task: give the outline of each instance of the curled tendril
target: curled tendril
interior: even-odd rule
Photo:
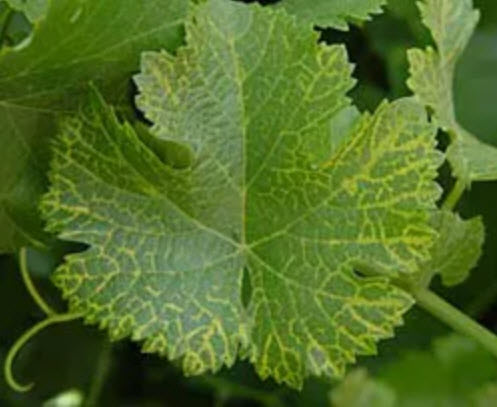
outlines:
[[[82,314],[66,313],[68,314],[56,314],[48,317],[42,321],[41,321],[26,331],[12,346],[9,351],[4,364],[4,374],[7,384],[14,390],[20,392],[26,392],[32,389],[34,383],[23,385],[18,382],[14,377],[12,368],[14,360],[19,352],[26,343],[40,332],[49,326],[61,323],[69,322],[82,317]]]
[[[27,248],[22,248],[19,252],[19,267],[23,281],[29,293],[34,301],[43,312],[48,316],[56,315],[56,312],[49,306],[38,292],[32,281],[30,277],[28,268],[27,263]]]
[[[14,390],[20,392],[26,392],[32,389],[34,382],[23,386],[14,378],[12,366],[16,357],[25,344],[31,339],[46,328],[53,325],[72,321],[80,318],[84,315],[80,313],[68,313],[60,314],[54,311],[44,300],[37,290],[30,277],[27,265],[27,252],[25,247],[19,251],[19,267],[23,281],[29,293],[34,301],[47,316],[46,318],[30,328],[17,339],[10,349],[5,360],[4,367],[4,374],[7,384]]]

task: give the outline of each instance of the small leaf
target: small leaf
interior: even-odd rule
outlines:
[[[366,369],[357,369],[350,372],[345,378],[331,393],[331,407],[396,407],[396,393],[386,384],[370,377]]]
[[[270,376],[298,388],[307,374],[340,376],[358,354],[374,354],[376,340],[390,336],[413,301],[409,295],[389,282],[387,277],[411,274],[420,260],[426,260],[436,235],[428,221],[441,191],[434,181],[442,158],[435,148],[435,127],[428,122],[424,109],[411,98],[381,105],[374,115],[367,114],[340,127],[338,148],[330,135],[330,121],[350,103],[345,93],[352,87],[351,69],[344,47],[318,44],[317,35],[308,25],[300,25],[284,12],[222,0],[212,0],[196,7],[186,25],[188,45],[173,56],[164,52],[143,54],[142,73],[136,77],[140,92],[138,105],[153,124],[152,131],[158,138],[189,146],[194,156],[190,167],[176,170],[165,164],[136,134],[132,127],[121,123],[98,96],[83,117],[67,119],[56,142],[50,177],[52,185],[42,204],[50,230],[59,232],[61,238],[87,243],[91,249],[68,257],[67,262],[55,272],[55,280],[74,310],[84,312],[88,321],[108,328],[113,339],[127,336],[144,341],[144,351],[165,354],[171,359],[181,359],[186,374],[198,374],[232,365],[238,356],[248,357],[263,378]],[[360,277],[353,271],[358,264],[380,268],[386,276]],[[244,306],[242,283],[245,269],[250,279],[251,297]]]
[[[382,12],[382,7],[388,2],[385,0],[315,0],[311,1],[305,0],[282,0],[277,6],[284,8],[290,13],[302,20],[322,27],[331,27],[343,30],[348,30],[348,23],[351,21],[360,21],[369,20],[372,14],[378,14]]]
[[[456,177],[469,181],[471,180],[482,181],[491,181],[497,179],[497,148],[491,146],[482,142],[459,126],[459,137],[449,147],[447,151],[447,157],[451,163]]]
[[[20,11],[25,14],[25,15],[29,21],[34,22],[38,21],[45,17],[47,11],[48,5],[48,0],[6,0],[6,2],[12,9]]]
[[[42,407],[79,407],[83,405],[84,400],[84,396],[80,390],[76,389],[71,389],[62,392],[44,402]]]
[[[32,30],[31,24],[23,13],[12,9],[5,1],[0,1],[0,50],[9,47],[14,47],[21,43],[28,38]]]
[[[482,253],[482,247],[484,240],[484,226],[481,218],[477,217],[467,221],[463,220],[456,214],[446,211],[437,211],[433,217],[433,225],[439,233],[439,236],[432,248],[432,259],[422,267],[431,273],[440,275],[444,284],[448,286],[456,285],[462,282],[468,277],[470,270],[475,267]]]
[[[415,49],[408,51],[411,75],[407,84],[421,102],[433,110],[433,116],[442,130],[448,131],[452,138],[452,143],[448,151],[447,156],[453,168],[455,176],[463,180],[468,185],[473,181],[497,180],[497,149],[478,140],[459,125],[455,116],[453,88],[454,76],[457,63],[463,52],[479,20],[479,12],[473,9],[472,0],[423,0],[419,5],[424,24],[429,28],[437,46],[437,51],[430,47],[425,50]]]

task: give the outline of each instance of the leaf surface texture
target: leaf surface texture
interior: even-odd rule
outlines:
[[[386,5],[386,0],[315,0],[311,1],[303,0],[282,0],[278,5],[297,17],[302,20],[323,27],[331,27],[344,30],[348,30],[348,23],[352,21],[360,21],[369,20],[372,14],[378,14],[382,12],[382,6]]]
[[[129,336],[144,341],[144,351],[164,353],[171,359],[181,358],[186,374],[198,374],[233,364],[238,356],[248,357],[262,377],[270,377],[298,388],[307,374],[339,376],[357,354],[373,354],[376,340],[390,336],[413,301],[408,294],[389,283],[388,277],[413,273],[419,261],[426,260],[436,235],[428,220],[441,191],[433,181],[442,156],[435,149],[435,127],[428,122],[424,108],[412,99],[382,104],[374,114],[357,115],[345,94],[354,84],[344,47],[318,44],[316,32],[281,11],[217,0],[197,6],[186,24],[187,44],[174,56],[162,51],[143,54],[142,71],[136,78],[140,93],[137,104],[154,125],[151,130],[158,139],[180,143],[190,148],[194,158],[190,167],[176,170],[159,160],[128,124],[122,124],[98,96],[83,117],[66,121],[56,142],[50,177],[52,185],[42,204],[50,228],[65,239],[83,242],[91,246],[86,252],[70,256],[54,277],[75,310],[85,312],[88,321],[107,327],[114,338]],[[251,295],[246,306],[242,300],[244,273],[249,277]],[[360,277],[354,271],[381,270],[382,277]],[[330,121],[339,115],[342,124],[330,127]]]

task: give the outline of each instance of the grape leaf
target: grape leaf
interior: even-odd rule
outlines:
[[[382,12],[382,7],[388,2],[385,0],[314,0],[310,2],[306,0],[283,0],[276,5],[283,8],[300,19],[318,26],[325,27],[331,27],[343,30],[348,30],[348,23],[351,21],[361,21],[368,20],[372,14],[378,14]]]
[[[471,181],[486,181],[497,180],[497,148],[482,142],[459,126],[458,137],[451,145],[447,151],[447,157],[453,168],[455,176],[462,179],[469,185]]]
[[[197,6],[187,22],[187,45],[175,55],[152,52],[143,54],[142,71],[136,79],[140,92],[137,104],[154,124],[151,131],[159,138],[190,146],[194,159],[189,169],[173,169],[162,162],[127,124],[121,124],[103,101],[96,96],[83,117],[67,119],[57,140],[50,174],[51,186],[42,206],[50,230],[60,233],[60,238],[88,243],[88,251],[70,256],[53,277],[73,309],[84,313],[88,321],[108,328],[112,338],[129,337],[144,341],[144,351],[165,354],[171,359],[181,358],[185,374],[196,374],[233,364],[238,355],[249,358],[263,378],[270,376],[293,387],[300,387],[306,374],[340,375],[357,354],[374,354],[376,340],[390,336],[413,301],[409,294],[389,283],[387,276],[359,277],[353,269],[372,266],[391,276],[412,273],[418,261],[429,258],[429,248],[436,235],[428,220],[441,191],[434,181],[442,157],[435,148],[435,127],[428,122],[424,109],[411,98],[381,105],[374,115],[364,114],[337,150],[330,138],[330,120],[351,103],[345,93],[354,85],[344,46],[317,44],[318,34],[282,11],[221,0],[212,0]],[[242,302],[243,281],[249,281],[250,297]]]
[[[423,268],[433,274],[439,274],[444,284],[448,286],[456,285],[462,282],[468,277],[470,270],[475,267],[482,253],[482,247],[484,240],[484,226],[481,217],[476,217],[470,220],[462,220],[457,214],[447,211],[436,211],[433,217],[433,225],[440,234],[432,248],[432,256],[429,262],[426,263]]]
[[[452,136],[452,143],[447,152],[447,157],[452,166],[455,176],[461,179],[468,185],[473,181],[497,180],[497,149],[482,142],[460,126],[455,117],[453,90],[454,75],[457,63],[463,52],[479,20],[479,12],[473,9],[472,0],[423,0],[419,5],[424,24],[429,28],[437,46],[437,51],[430,47],[424,50],[414,49],[408,51],[408,56],[411,76],[408,81],[408,85],[421,102],[433,110],[434,116],[440,127]]]
[[[396,395],[392,388],[386,384],[369,376],[367,370],[362,368],[351,371],[339,385],[333,389],[330,395],[332,407],[396,407]]]
[[[0,253],[12,251],[25,244],[40,246],[46,237],[42,233],[41,223],[36,209],[39,198],[45,186],[44,174],[48,164],[49,137],[55,133],[55,119],[58,114],[74,110],[86,96],[88,80],[94,81],[100,85],[104,93],[111,101],[119,103],[126,99],[130,74],[138,68],[140,50],[164,47],[172,51],[182,40],[181,24],[187,8],[187,2],[180,0],[157,0],[142,2],[131,0],[107,2],[96,0],[59,0],[51,2],[46,19],[37,24],[30,42],[20,47],[5,50],[0,56],[0,143],[0,172],[4,177],[0,186]]]
[[[6,0],[6,2],[12,9],[17,10],[23,12],[30,22],[35,22],[41,20],[46,14],[48,6],[48,0]]]

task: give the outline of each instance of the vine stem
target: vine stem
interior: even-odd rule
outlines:
[[[103,346],[98,357],[97,364],[95,368],[95,373],[91,381],[86,402],[83,404],[88,407],[91,407],[99,405],[99,400],[108,374],[111,367],[112,357],[112,343],[108,340],[104,341]]]
[[[477,322],[431,291],[427,289],[414,289],[410,292],[415,298],[418,305],[440,320],[460,333],[471,338],[492,354],[493,356],[497,357],[497,335],[488,330]]]
[[[4,374],[7,384],[14,390],[20,392],[25,392],[30,390],[35,385],[32,383],[25,385],[20,384],[14,377],[12,368],[16,357],[25,344],[40,332],[50,326],[61,323],[69,322],[83,317],[82,313],[69,313],[59,314],[48,305],[36,288],[29,274],[27,258],[27,248],[22,248],[19,252],[19,267],[22,279],[31,297],[41,310],[46,314],[46,318],[33,326],[23,333],[11,347],[4,362]]]
[[[4,374],[7,384],[14,390],[20,392],[25,392],[30,390],[35,385],[32,383],[25,385],[20,384],[14,377],[12,370],[13,363],[19,352],[30,339],[48,327],[56,324],[68,322],[81,318],[83,314],[66,313],[68,314],[58,314],[52,315],[28,329],[21,337],[20,336],[8,352],[4,365]]]
[[[251,388],[247,386],[229,381],[229,380],[214,376],[206,376],[200,378],[200,381],[208,386],[213,388],[217,391],[218,395],[216,402],[216,406],[223,406],[226,401],[226,397],[233,396],[246,398],[258,402],[267,407],[282,407],[283,403],[277,395],[261,390]]]
[[[27,248],[22,248],[19,253],[19,266],[22,278],[25,285],[29,293],[35,302],[42,311],[48,316],[53,316],[57,314],[45,301],[39,293],[34,284],[30,276],[27,264]]]
[[[450,211],[454,209],[461,198],[466,188],[466,182],[460,179],[457,179],[456,183],[442,205],[442,209]]]

